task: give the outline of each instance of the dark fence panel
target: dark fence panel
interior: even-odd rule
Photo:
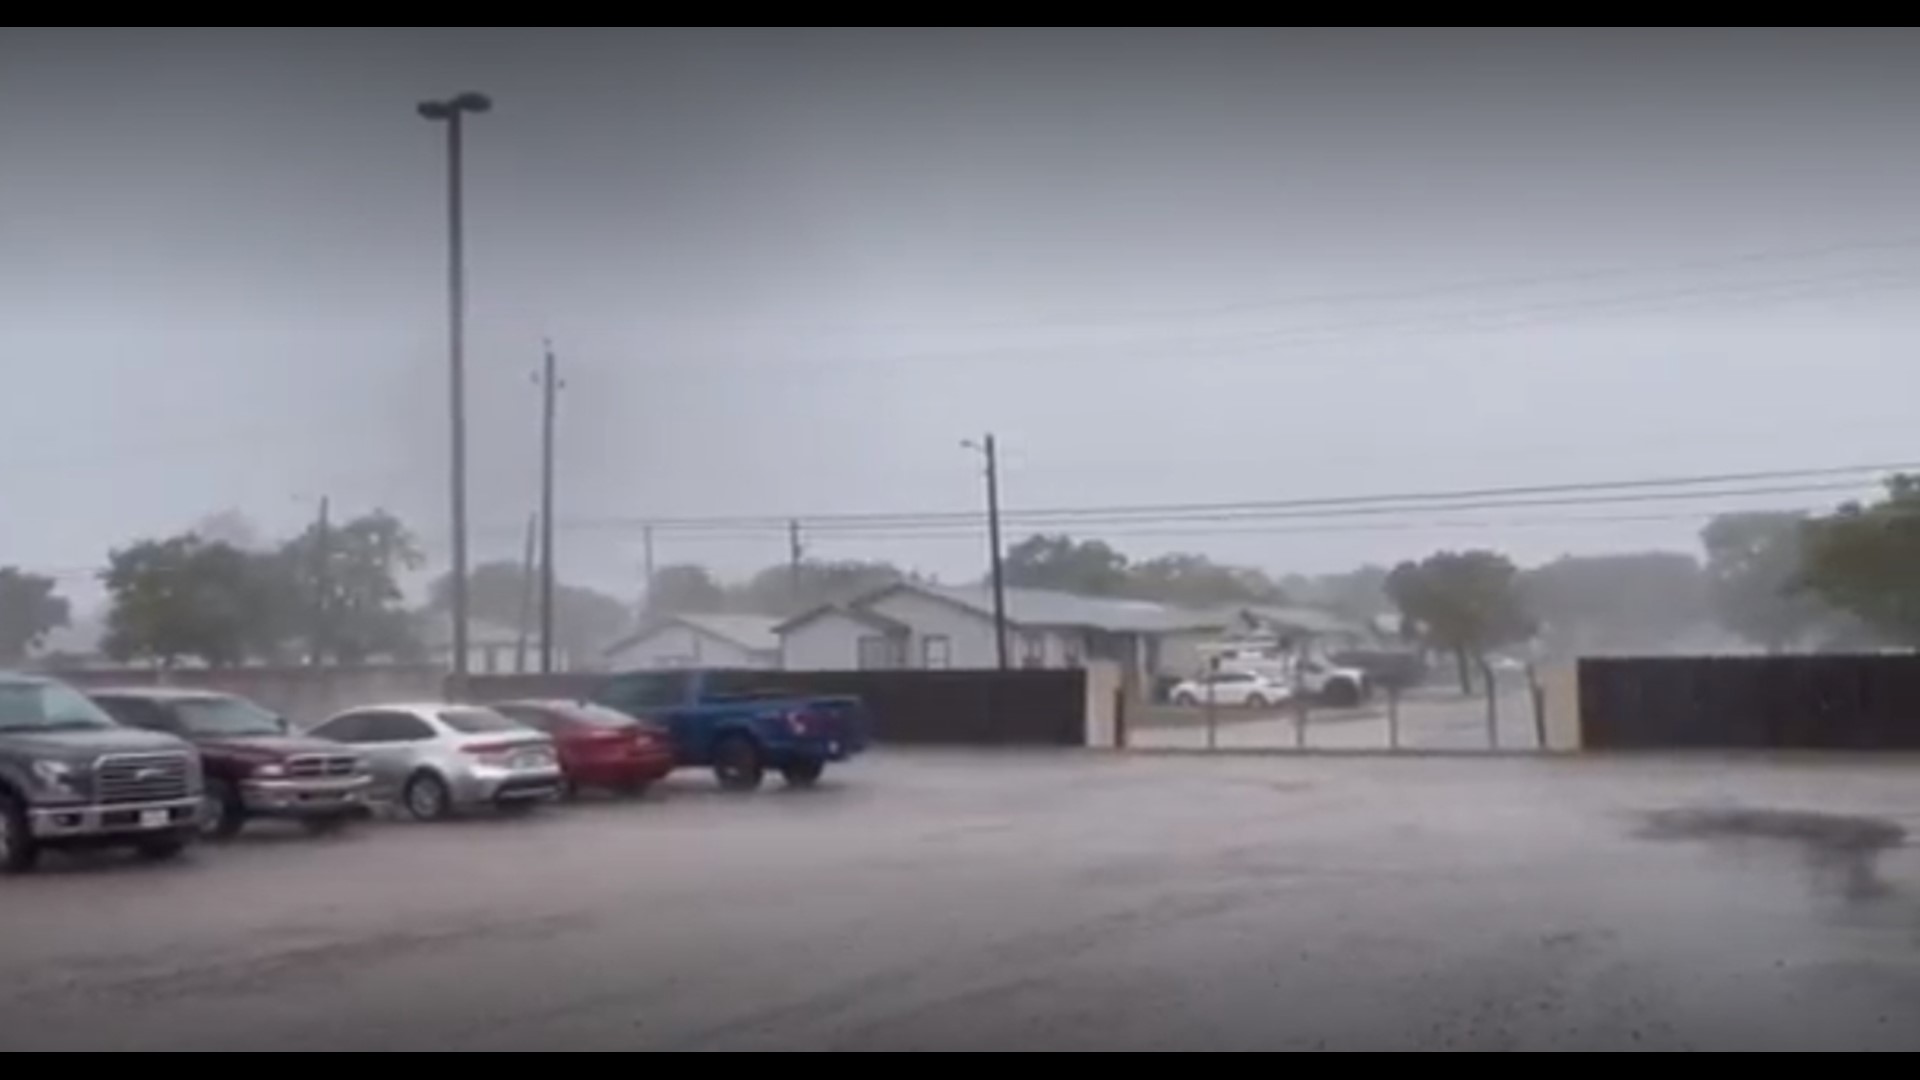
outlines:
[[[863,699],[872,715],[876,742],[892,745],[1020,746],[1084,746],[1087,682],[1083,671],[863,671],[845,672],[773,671],[764,673],[764,684],[801,694],[852,695]],[[495,701],[527,697],[587,697],[607,676],[601,675],[485,676],[469,678],[469,700]]]
[[[1590,659],[1580,663],[1581,720],[1585,747],[1597,750],[1678,749],[1891,750],[1920,751],[1920,656],[1833,656]]]

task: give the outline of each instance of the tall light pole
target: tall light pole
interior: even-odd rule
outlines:
[[[488,96],[470,92],[447,99],[423,102],[417,109],[424,120],[445,125],[447,139],[449,374],[451,446],[450,493],[452,552],[451,640],[454,678],[460,693],[464,693],[470,667],[469,646],[469,570],[468,563],[465,362],[466,306],[463,161],[464,117],[489,113],[494,105]]]
[[[559,375],[557,357],[552,344],[547,342],[543,370],[534,377],[543,389],[539,578],[541,674],[552,675],[556,669],[556,606],[555,498],[556,436],[558,394],[566,385]]]
[[[991,573],[998,668],[1004,672],[1011,667],[999,491],[998,443],[996,435],[988,434],[982,442],[967,441],[962,445],[983,455],[985,462],[986,485],[991,553]]]

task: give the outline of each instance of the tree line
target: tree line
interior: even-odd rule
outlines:
[[[1138,561],[1102,540],[1038,534],[1009,548],[1005,569],[1010,585],[1204,608],[1232,605],[1309,605],[1363,620],[1396,615],[1409,639],[1460,658],[1463,669],[1498,650],[1523,643],[1559,655],[1686,649],[1691,635],[1714,629],[1769,652],[1920,646],[1920,478],[1900,476],[1877,501],[1844,505],[1829,515],[1760,511],[1723,515],[1704,528],[1700,555],[1661,552],[1571,557],[1527,569],[1495,550],[1444,551],[1394,567],[1370,566],[1343,574],[1283,577],[1182,552]],[[423,604],[410,606],[402,582],[426,562],[415,535],[398,517],[380,510],[337,525],[321,522],[280,543],[262,543],[230,514],[176,536],[142,540],[112,551],[100,578],[110,598],[103,652],[115,660],[157,664],[346,664],[423,658],[449,605],[450,579],[432,581]],[[598,649],[650,618],[693,613],[751,613],[782,617],[920,576],[885,561],[809,561],[771,567],[738,582],[724,582],[706,567],[688,563],[659,569],[640,601],[561,584],[556,593],[556,645],[575,654]],[[73,618],[54,578],[0,566],[0,664],[22,664]],[[535,593],[526,568],[515,561],[476,566],[469,593],[474,618],[503,626],[526,627]]]

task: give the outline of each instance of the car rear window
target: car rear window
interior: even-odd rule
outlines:
[[[528,726],[512,719],[495,710],[482,708],[457,708],[440,711],[438,715],[442,722],[461,734],[502,734],[529,731]]]

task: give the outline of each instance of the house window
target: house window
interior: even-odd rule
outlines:
[[[945,670],[952,666],[952,639],[945,635],[925,637],[922,642],[923,667],[928,670]]]
[[[1044,668],[1047,662],[1046,638],[1043,634],[1022,634],[1022,666],[1029,669]]]
[[[1068,637],[1064,643],[1064,662],[1066,667],[1070,669],[1080,669],[1086,667],[1086,650],[1083,642],[1076,638]]]
[[[859,664],[861,670],[890,670],[902,666],[896,662],[898,651],[894,639],[884,635],[868,635],[861,638],[859,642]]]

